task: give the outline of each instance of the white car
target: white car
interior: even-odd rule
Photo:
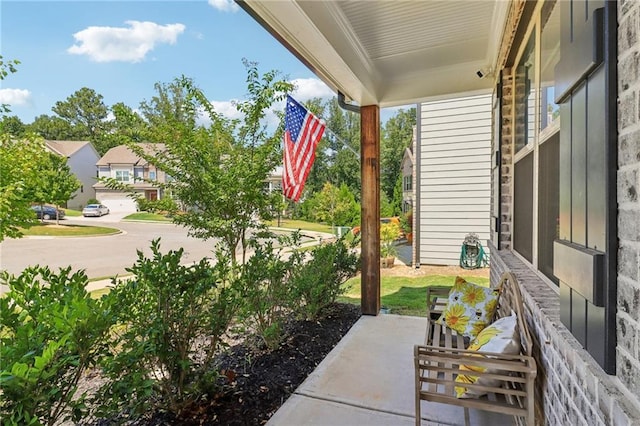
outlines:
[[[104,215],[109,214],[109,208],[101,204],[88,204],[82,211],[83,216],[86,217],[92,216],[95,217],[100,217]]]

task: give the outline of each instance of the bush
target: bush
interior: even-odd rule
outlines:
[[[401,229],[404,234],[408,234],[412,233],[413,219],[413,212],[414,211],[410,210],[409,211],[404,214],[405,215],[400,216],[400,225]]]
[[[151,213],[171,214],[175,213],[178,209],[177,203],[169,196],[166,196],[162,198],[157,200],[148,200],[144,197],[138,197],[136,200],[139,211],[145,211]]]
[[[390,222],[381,225],[380,229],[381,247],[381,257],[397,256],[397,250],[394,244],[395,240],[399,238],[401,233],[400,228],[398,224],[394,222]]]
[[[282,252],[284,247],[298,246],[300,238],[298,233],[294,233],[292,237],[282,235],[277,238],[255,239],[250,242],[250,247],[254,248],[254,253],[241,267],[241,272],[238,278],[242,288],[243,302],[242,319],[248,327],[254,330],[261,338],[268,348],[273,349],[278,347],[282,339],[284,322],[291,310],[292,291],[288,281],[292,272],[300,266],[302,253],[294,253],[285,260]],[[274,247],[274,241],[278,242],[278,247]]]
[[[71,274],[71,268],[61,269],[57,275],[47,268],[36,266],[25,270],[17,277],[2,272],[0,283],[10,286],[10,290],[0,301],[0,325],[2,369],[0,375],[0,415],[3,424],[52,424],[67,420],[77,421],[86,415],[88,409],[85,403],[86,393],[79,393],[77,384],[86,369],[96,364],[105,353],[108,330],[114,321],[106,299],[93,300],[85,289],[88,279],[82,270]]]
[[[318,246],[312,251],[310,259],[292,272],[292,276],[289,285],[293,290],[293,298],[298,301],[298,313],[307,319],[317,319],[325,308],[335,302],[338,296],[344,292],[342,285],[347,279],[355,275],[359,269],[360,257],[345,244],[344,237],[333,243]]]
[[[137,278],[118,283],[109,295],[115,307],[120,326],[118,335],[113,342],[114,355],[104,363],[105,372],[111,380],[100,390],[100,397],[105,403],[100,414],[124,414],[130,418],[135,418],[151,408],[166,410],[178,415],[194,401],[213,391],[217,371],[212,365],[212,360],[220,344],[220,338],[226,331],[238,308],[239,296],[229,282],[228,259],[218,258],[216,265],[212,267],[206,258],[191,266],[181,265],[183,249],[161,254],[158,239],[151,244],[152,258],[146,258],[139,250],[137,263],[128,270]]]
[[[100,200],[99,202],[98,200],[94,198],[91,198],[87,200],[87,205],[90,204],[100,204]]]

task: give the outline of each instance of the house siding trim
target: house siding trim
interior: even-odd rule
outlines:
[[[459,265],[461,245],[467,233],[477,233],[482,241],[490,238],[491,192],[492,97],[489,92],[469,94],[460,94],[421,103],[418,107],[418,146],[414,154],[416,160],[418,173],[416,185],[418,225],[419,263],[438,265]]]

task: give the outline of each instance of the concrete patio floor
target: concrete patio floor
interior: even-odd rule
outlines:
[[[413,345],[424,341],[426,318],[391,315],[380,315],[376,317],[363,316],[332,351],[274,415],[266,425],[273,426],[289,425],[293,426],[310,425],[372,425],[407,426],[414,425],[414,390]],[[423,415],[422,426],[444,425],[464,425],[464,413],[463,408],[423,401],[422,411]],[[514,425],[512,417],[480,411],[470,410],[471,425]]]

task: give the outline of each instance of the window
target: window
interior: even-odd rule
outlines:
[[[156,178],[156,171],[149,171],[149,178],[150,180],[154,180],[155,182]]]
[[[515,104],[516,124],[515,153],[519,152],[523,147],[530,146],[534,142],[535,134],[535,102],[536,88],[535,75],[536,65],[535,61],[536,35],[534,30],[530,36],[525,48],[515,69],[514,81],[515,83]]]
[[[554,103],[555,69],[560,57],[560,8],[556,2],[548,2],[540,9],[538,25],[533,27],[522,49],[513,71],[513,83],[515,124],[514,131],[515,154],[513,169],[513,249],[551,282],[559,284],[553,272],[553,244],[559,235],[559,167],[560,128],[559,106]]]
[[[542,21],[540,62],[541,63],[540,74],[540,109],[539,116],[541,133],[555,124],[558,124],[559,112],[559,107],[554,101],[555,96],[554,83],[554,72],[560,58],[560,7],[543,6],[541,21]]]
[[[412,189],[412,176],[404,176],[403,179],[403,190],[406,191],[411,191]]]
[[[119,182],[129,182],[130,180],[130,175],[129,170],[116,170],[115,173],[115,180]]]

